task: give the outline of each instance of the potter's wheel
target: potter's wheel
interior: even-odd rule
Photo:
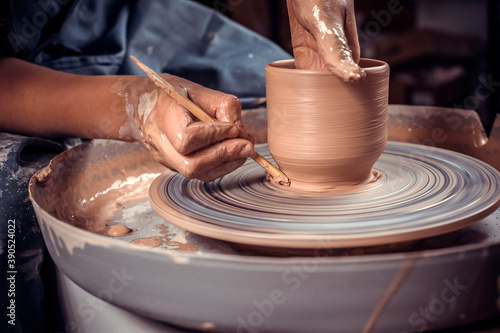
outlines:
[[[312,250],[272,248],[240,245],[190,233],[165,221],[152,210],[146,193],[153,175],[159,175],[162,169],[140,145],[106,141],[92,141],[69,150],[54,159],[48,172],[44,169],[34,177],[30,186],[31,197],[48,250],[58,268],[76,285],[95,297],[122,309],[131,316],[135,315],[161,322],[204,331],[229,332],[321,332],[358,333],[363,331],[372,333],[428,331],[459,326],[500,316],[500,210],[469,226],[443,235],[413,241],[379,246]],[[104,330],[85,330],[86,325],[97,324],[99,316],[109,322],[110,318],[103,308],[85,296],[74,303],[64,320],[76,330],[95,332]],[[112,238],[104,234],[106,224],[121,224],[137,230],[128,235]],[[162,244],[153,248],[134,245],[134,240],[161,236]],[[391,287],[403,268],[411,267],[395,293]],[[198,251],[184,251],[178,243],[188,243],[196,247]],[[131,326],[126,330],[114,330],[120,332],[154,331],[150,329],[135,329]],[[130,195],[124,199],[121,189],[128,187]],[[380,314],[382,300],[389,300]],[[430,312],[423,317],[420,308]],[[172,332],[168,327],[157,332]],[[376,318],[369,331],[365,328]],[[169,235],[162,234],[167,225]]]
[[[351,193],[333,194],[298,193],[276,186],[265,180],[265,171],[255,163],[249,162],[234,172],[211,183],[189,180],[176,173],[167,172],[155,180],[150,189],[150,198],[152,206],[164,219],[186,230],[209,237],[254,245],[301,248],[369,246],[424,238],[455,230],[476,222],[489,215],[500,206],[500,174],[493,168],[478,160],[450,151],[408,144],[390,142],[374,168],[382,176],[374,185]],[[266,146],[256,148],[266,159],[273,160]]]

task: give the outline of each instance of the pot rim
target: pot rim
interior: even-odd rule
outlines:
[[[331,72],[327,70],[312,70],[296,69],[294,64],[296,60],[292,59],[286,59],[282,60],[274,61],[273,62],[266,64],[265,71],[288,73],[293,72],[298,75],[306,75],[329,76],[337,76]],[[389,65],[385,62],[381,60],[375,59],[365,58],[361,58],[359,64],[364,69],[367,74],[372,74],[381,73],[385,72],[389,70]]]

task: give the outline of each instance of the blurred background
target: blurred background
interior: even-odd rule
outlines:
[[[489,133],[495,117],[500,110],[500,67],[498,63],[500,59],[500,0],[355,0],[355,6],[361,52],[362,57],[374,58],[386,61],[391,67],[391,78],[389,100],[391,104],[428,105],[477,110],[487,133]],[[292,54],[286,0],[196,0],[220,12],[245,26],[274,41]]]

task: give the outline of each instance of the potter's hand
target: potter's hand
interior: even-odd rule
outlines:
[[[366,74],[358,65],[360,52],[355,20],[353,0],[287,0],[291,31],[294,56],[297,68],[304,69],[327,69],[347,82],[358,82],[364,79]]]
[[[218,121],[211,123],[201,123],[167,94],[154,86],[149,78],[144,77],[143,86],[153,87],[148,93],[148,89],[141,93],[135,114],[140,133],[140,139],[151,152],[157,161],[171,169],[178,171],[187,178],[200,180],[208,182],[233,171],[243,164],[253,151],[253,144],[243,128],[241,120],[241,104],[236,97],[206,88],[192,82],[174,76],[162,74],[178,91],[190,99]]]

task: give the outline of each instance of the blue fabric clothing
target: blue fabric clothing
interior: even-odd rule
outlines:
[[[128,57],[133,55],[157,72],[164,72],[180,76],[208,87],[236,95],[247,104],[265,95],[264,67],[268,62],[292,57],[277,45],[220,15],[215,11],[187,0],[105,0],[81,0],[72,2],[68,0],[44,0],[32,1],[12,0],[11,20],[4,19],[4,32],[0,47],[0,55],[13,55],[46,67],[72,73],[96,75],[125,74],[145,75]],[[49,30],[59,29],[55,33]]]
[[[211,88],[234,94],[240,98],[244,107],[251,107],[255,101],[265,96],[264,66],[269,62],[292,57],[275,44],[237,24],[210,9],[187,0],[8,0],[0,2],[0,56],[16,57],[43,66],[66,72],[88,75],[105,75],[122,74],[145,75],[128,57],[132,54],[157,72],[165,72],[185,78]],[[1,300],[2,316],[0,332],[43,332],[49,329],[44,307],[55,295],[48,295],[41,272],[47,259],[43,240],[28,197],[28,181],[35,171],[47,165],[50,159],[67,148],[67,143],[0,133],[0,251],[2,266]],[[16,229],[16,325],[8,325],[6,297],[9,286],[6,279],[8,232],[9,221],[14,221]]]
[[[44,300],[45,296],[55,298],[55,295],[47,295],[41,273],[46,251],[40,229],[36,220],[34,211],[29,200],[28,185],[29,180],[34,173],[48,164],[51,158],[80,141],[76,140],[55,141],[9,134],[0,132],[0,178],[3,182],[0,186],[0,236],[0,257],[2,269],[0,273],[1,285],[0,305],[2,310],[1,332],[45,332],[46,322],[44,304],[49,300]],[[12,258],[16,261],[11,265],[8,259]],[[15,309],[13,317],[9,306]],[[13,298],[15,306],[10,306]],[[15,228],[15,233],[11,232],[11,228]],[[10,252],[14,257],[7,257]]]

